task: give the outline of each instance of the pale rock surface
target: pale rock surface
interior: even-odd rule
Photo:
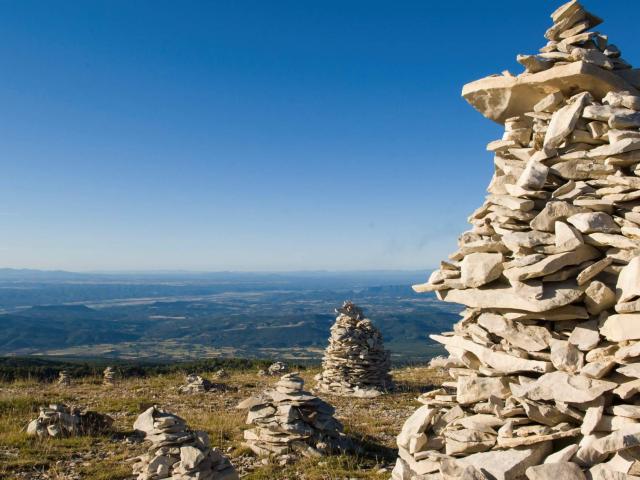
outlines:
[[[466,288],[476,288],[491,282],[499,277],[503,270],[503,258],[501,254],[497,253],[473,253],[466,256],[461,264],[461,281]]]
[[[617,314],[609,316],[604,323],[600,330],[601,334],[609,340],[616,342],[620,342],[628,340],[635,340],[640,339],[640,313],[636,314]]]
[[[582,236],[579,232],[566,223],[559,221],[555,221],[555,244],[558,250],[564,252],[574,250],[584,243]]]
[[[635,257],[624,267],[620,273],[616,287],[617,299],[620,303],[632,301],[640,297],[640,257]]]
[[[620,227],[616,224],[611,216],[603,212],[594,212],[590,213],[583,213],[575,214],[566,220],[582,233],[593,233],[597,232],[608,233],[620,233]]]
[[[577,464],[569,462],[563,462],[561,463],[551,463],[529,467],[526,471],[527,480],[585,480],[586,478],[583,472]]]
[[[547,150],[559,147],[574,129],[578,120],[582,114],[583,108],[591,102],[591,94],[587,92],[576,95],[570,101],[570,103],[553,114],[545,136],[543,145]]]

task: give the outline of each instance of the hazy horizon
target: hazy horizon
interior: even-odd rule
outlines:
[[[31,268],[9,267],[0,267],[0,272],[5,271],[11,271],[15,272],[26,271],[49,273],[65,273],[94,274],[98,275],[103,274],[161,274],[165,273],[172,274],[223,274],[227,273],[232,274],[299,274],[339,274],[360,273],[364,274],[383,273],[412,273],[428,271],[437,268],[433,266],[429,266],[422,268],[400,269],[345,269],[341,270],[331,269],[309,269],[287,270],[198,270],[172,269],[156,269],[134,270],[80,270]]]

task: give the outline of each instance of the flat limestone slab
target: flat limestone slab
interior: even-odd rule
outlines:
[[[508,118],[521,115],[527,112],[533,111],[533,106],[548,95],[556,91],[561,91],[567,97],[580,91],[590,91],[597,100],[601,100],[609,91],[630,91],[634,95],[640,95],[639,91],[617,74],[583,62],[574,62],[567,65],[557,66],[551,69],[538,73],[516,77],[502,76],[491,76],[469,83],[463,87],[462,95],[472,106],[486,117],[502,124]]]
[[[573,282],[553,283],[545,284],[543,297],[536,301],[519,296],[516,290],[506,285],[492,285],[488,288],[457,290],[448,290],[437,292],[438,298],[447,302],[458,303],[473,308],[513,309],[529,312],[543,312],[568,305],[576,301],[583,295],[583,291]]]

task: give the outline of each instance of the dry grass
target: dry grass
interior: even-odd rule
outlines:
[[[263,390],[278,379],[259,377],[255,371],[235,371],[223,382],[230,387],[230,391],[197,395],[180,395],[176,387],[183,383],[182,375],[164,375],[138,379],[127,379],[110,388],[103,387],[99,378],[80,378],[69,387],[31,382],[0,383],[0,478],[9,480],[46,479],[120,480],[130,478],[131,467],[124,460],[142,453],[146,445],[128,443],[126,439],[138,414],[154,404],[184,417],[192,428],[207,430],[214,445],[227,453],[235,465],[244,472],[244,478],[253,480],[272,479],[328,480],[349,478],[368,479],[388,478],[388,473],[375,474],[381,467],[390,465],[395,457],[395,437],[405,419],[417,406],[415,399],[421,392],[442,382],[441,373],[425,368],[406,368],[393,373],[399,387],[396,392],[372,400],[323,397],[336,407],[336,416],[345,424],[345,431],[363,448],[356,454],[335,456],[318,459],[303,459],[285,467],[272,464],[266,459],[256,459],[242,445],[242,432],[245,427],[246,412],[236,410],[235,406],[240,400]],[[114,435],[43,440],[27,437],[23,429],[37,414],[39,406],[55,402],[86,407],[112,416],[115,420]],[[309,388],[313,385],[314,370],[302,372]],[[211,379],[211,372],[198,372]]]

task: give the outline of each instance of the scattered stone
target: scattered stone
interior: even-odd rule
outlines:
[[[75,408],[71,408],[63,404],[53,404],[46,407],[40,407],[40,412],[38,418],[30,422],[26,429],[26,433],[31,436],[60,438],[74,436],[99,434],[108,431],[111,427],[114,421],[111,417],[92,411]]]

